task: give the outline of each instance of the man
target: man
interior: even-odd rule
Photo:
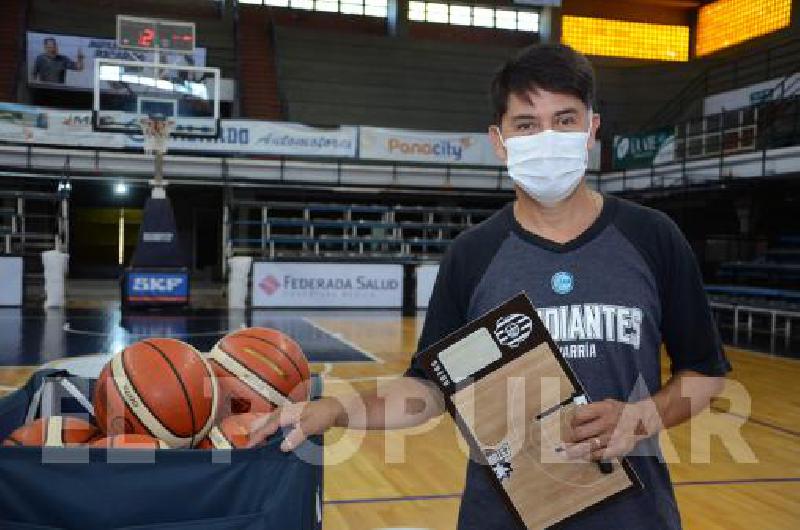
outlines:
[[[729,370],[706,299],[693,253],[676,225],[662,213],[589,190],[583,176],[600,118],[593,110],[594,73],[587,59],[564,45],[538,45],[525,49],[496,73],[491,90],[496,123],[488,131],[498,157],[505,161],[515,185],[516,200],[485,222],[456,238],[442,261],[419,344],[421,350],[524,289],[528,293],[561,350],[594,402],[579,409],[565,438],[570,457],[600,459],[628,455],[645,488],[613,499],[566,522],[564,527],[587,529],[679,529],[680,520],[666,464],[659,460],[657,432],[685,421],[708,405],[710,398],[721,390],[722,376]],[[405,376],[394,381],[384,400],[371,393],[341,402],[327,398],[312,404],[287,406],[266,430],[270,432],[280,425],[291,427],[282,447],[290,451],[308,434],[321,432],[333,425],[363,429],[398,428],[417,424],[441,412],[441,398],[422,381],[423,371],[413,361]],[[458,529],[517,529],[517,524],[479,463],[469,461]],[[660,376],[660,346],[663,341],[671,360],[672,377],[662,386]],[[359,400],[366,405],[366,414],[359,414]]]
[[[58,46],[56,40],[51,37],[43,39],[43,43],[45,52],[37,56],[32,74],[34,80],[42,82],[64,84],[66,75],[66,70],[71,70],[82,71],[84,67],[84,57],[80,49],[77,58],[77,62],[73,61],[67,57],[58,53]]]

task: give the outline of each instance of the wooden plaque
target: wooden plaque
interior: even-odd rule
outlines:
[[[577,407],[586,402],[585,392],[548,333],[527,296],[521,293],[420,353],[420,364],[443,393],[447,409],[455,420],[477,459],[482,463],[520,522],[529,529],[544,528],[564,520],[630,489],[643,487],[625,458],[603,463],[568,461],[561,449],[561,435]]]

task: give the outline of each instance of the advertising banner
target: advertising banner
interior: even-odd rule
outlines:
[[[483,133],[434,132],[368,127],[360,127],[359,156],[363,159],[387,160],[402,162],[424,162],[431,163],[498,166],[500,162],[494,154],[487,134]]]
[[[420,264],[416,269],[416,304],[417,308],[427,308],[431,297],[436,278],[438,274],[439,267],[439,263],[433,264]]]
[[[65,89],[92,90],[94,81],[94,58],[108,58],[147,62],[153,62],[156,52],[118,48],[114,39],[95,38],[32,32],[27,32],[27,67],[29,84],[39,87]],[[206,52],[205,48],[196,48],[193,53],[174,53],[162,52],[160,62],[185,66],[205,66]]]
[[[667,127],[647,133],[614,137],[613,162],[613,168],[617,170],[649,167],[654,164],[668,163],[674,160],[674,148],[675,136],[673,127]]]
[[[233,152],[249,154],[297,156],[319,156],[341,158],[352,158],[356,157],[357,127],[317,128],[294,123],[247,120],[221,120],[220,136],[216,138],[170,138],[168,145],[169,150],[212,152]],[[126,147],[133,148],[142,147],[143,139],[141,135],[128,135],[125,141]]]
[[[706,97],[704,101],[704,115],[708,116],[730,110],[738,109],[788,96],[792,88],[797,86],[800,81],[800,72],[786,78],[777,78],[748,86],[743,88],[732,90]]]
[[[255,262],[253,266],[252,287],[252,307],[304,307],[327,308],[353,307],[402,308],[403,267],[399,264],[274,262]]]
[[[189,294],[189,281],[188,272],[142,272],[131,270],[126,272],[126,303],[144,303],[148,304],[157,303],[187,303]]]
[[[38,144],[53,144],[83,147],[123,148],[126,141],[122,135],[95,132],[92,128],[92,116],[90,111],[80,111],[58,110],[7,103],[0,103],[0,140]]]

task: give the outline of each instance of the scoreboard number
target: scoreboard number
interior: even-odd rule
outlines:
[[[173,21],[157,19],[132,17],[125,15],[117,15],[117,45],[121,48],[127,48],[179,52],[193,52],[195,48],[195,24],[191,22]]]

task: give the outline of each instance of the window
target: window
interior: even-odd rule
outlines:
[[[408,19],[412,21],[450,24],[455,25],[505,29],[518,31],[539,32],[539,13],[534,11],[525,11],[508,8],[501,8],[483,7],[460,4],[450,4],[439,2],[409,1],[408,6]]]
[[[767,34],[788,26],[790,22],[791,8],[791,0],[719,0],[700,8],[698,17],[696,46],[695,51],[697,56],[703,56],[750,39]]]
[[[338,13],[354,15],[363,15],[383,18],[387,18],[388,8],[388,0],[239,0],[240,3],[247,4],[253,4],[277,7],[288,7],[292,9],[299,9],[312,11]]]
[[[665,25],[585,17],[562,16],[562,42],[571,46],[582,53],[592,55],[671,61],[688,61],[689,41],[689,27]]]

